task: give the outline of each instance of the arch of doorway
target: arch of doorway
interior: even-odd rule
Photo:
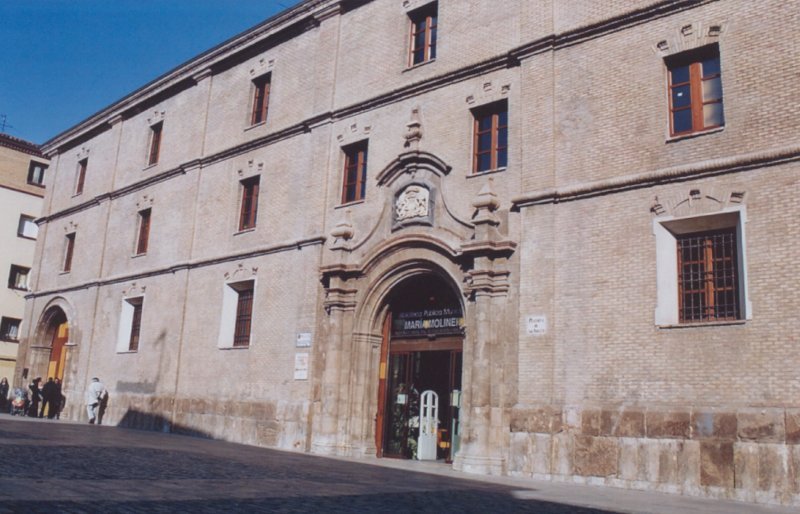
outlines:
[[[354,373],[350,373],[350,390],[357,394],[348,395],[348,414],[351,445],[362,447],[363,454],[375,455],[377,449],[375,440],[379,390],[380,349],[382,338],[382,327],[389,307],[388,301],[395,288],[409,278],[421,275],[433,275],[452,288],[454,295],[461,303],[462,312],[466,315],[465,298],[457,284],[463,282],[457,278],[463,274],[462,267],[448,256],[430,249],[404,248],[392,253],[391,257],[374,263],[368,275],[363,277],[360,289],[364,292],[354,312],[352,342]]]

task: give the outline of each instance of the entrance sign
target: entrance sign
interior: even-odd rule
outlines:
[[[430,309],[408,312],[401,312],[393,319],[392,328],[392,336],[397,337],[440,335],[462,335],[464,324],[463,315],[460,308],[442,308],[440,309]]]
[[[418,460],[436,460],[437,456],[437,439],[438,417],[438,394],[432,390],[426,390],[421,394],[420,407],[420,430],[418,440],[417,456]]]

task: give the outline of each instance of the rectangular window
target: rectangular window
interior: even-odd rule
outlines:
[[[0,340],[13,342],[17,342],[19,339],[19,331],[21,320],[7,317],[2,317],[0,320]]]
[[[365,199],[366,188],[368,144],[366,140],[343,148],[345,159],[344,174],[342,196],[342,203],[348,203]]]
[[[138,351],[140,335],[142,308],[141,298],[140,301],[132,304],[133,309],[130,335],[129,340],[128,351]]]
[[[35,161],[31,161],[30,163],[27,181],[28,184],[39,186],[44,186],[45,175],[46,165]]]
[[[222,312],[218,342],[218,347],[223,349],[232,348],[246,348],[250,346],[255,284],[255,280],[245,280],[240,282],[226,283],[223,288]]]
[[[508,149],[508,109],[506,100],[473,110],[474,121],[473,160],[473,173],[477,173],[507,167]]]
[[[240,214],[239,231],[255,228],[257,221],[257,215],[260,177],[256,176],[241,181],[242,190]]]
[[[682,235],[676,238],[678,257],[679,320],[682,323],[740,319],[739,304],[738,275],[736,230],[732,228],[718,231]]]
[[[79,161],[78,164],[76,180],[75,191],[75,195],[79,195],[83,193],[86,172],[88,164],[88,157]]]
[[[67,272],[71,271],[73,254],[74,250],[74,246],[76,234],[73,232],[65,236],[65,248],[63,266],[63,271]]]
[[[163,125],[163,121],[151,126],[149,154],[148,155],[148,165],[153,165],[157,163],[159,159]]]
[[[120,315],[118,337],[116,345],[116,350],[121,353],[138,351],[140,343],[140,337],[144,297],[139,297],[127,298],[123,299]]]
[[[17,236],[30,239],[36,239],[38,235],[38,227],[35,222],[35,218],[31,216],[23,215],[20,215],[18,226]]]
[[[11,264],[8,282],[8,288],[19,290],[28,290],[28,279],[30,268]]]
[[[436,55],[437,25],[437,2],[431,4],[410,13],[409,17],[411,21],[411,36],[409,66],[415,65],[435,59]]]
[[[715,44],[673,56],[665,60],[668,69],[670,109],[670,133],[674,136],[702,131],[724,125],[723,100],[719,51],[718,45]]]
[[[267,74],[252,80],[254,92],[251,119],[251,126],[266,121],[268,109],[271,81],[271,74]]]
[[[254,290],[252,282],[249,282],[237,289],[238,295],[235,326],[233,344],[234,347],[248,346],[250,341],[253,302]]]
[[[136,246],[136,255],[141,255],[147,253],[149,236],[151,213],[151,209],[146,209],[139,212],[139,227]]]

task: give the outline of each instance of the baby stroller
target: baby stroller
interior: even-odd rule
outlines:
[[[28,402],[28,398],[27,391],[22,388],[15,388],[13,398],[11,402],[11,415],[24,415],[27,410]]]

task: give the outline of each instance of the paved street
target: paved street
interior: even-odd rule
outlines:
[[[440,464],[371,459],[367,463],[282,452],[184,436],[0,415],[0,513],[11,512],[435,512],[534,512],[543,514],[629,512],[783,513],[792,510],[695,499],[658,494],[513,479],[470,480]],[[425,473],[398,468],[411,465]]]

